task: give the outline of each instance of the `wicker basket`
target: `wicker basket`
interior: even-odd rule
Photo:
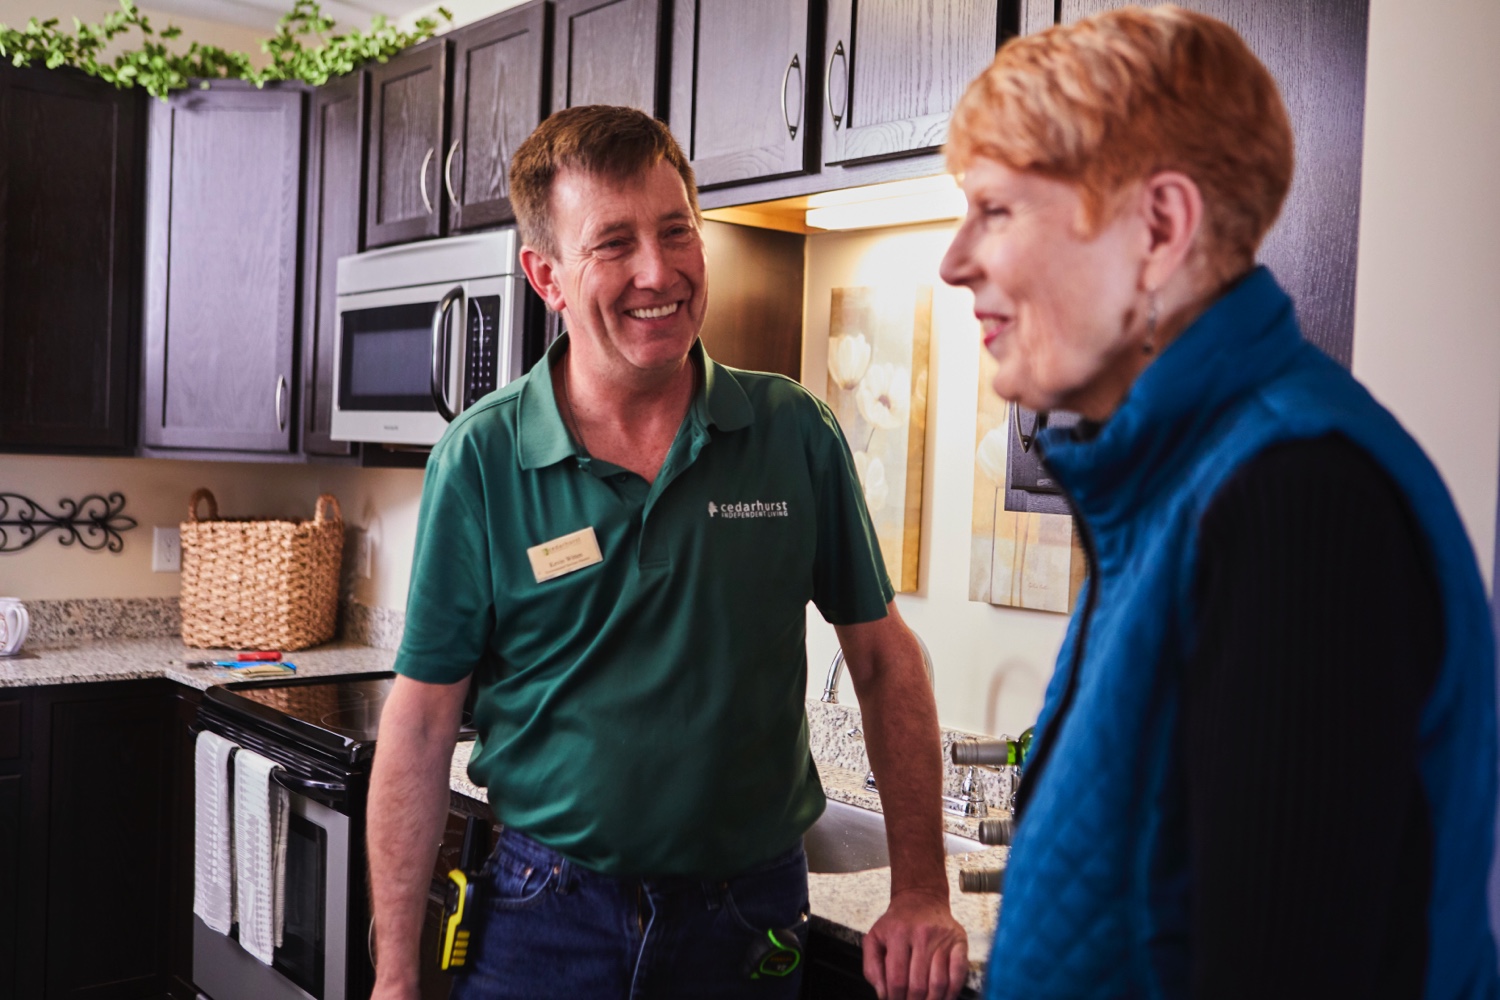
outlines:
[[[181,590],[182,638],[188,647],[299,650],[331,639],[335,634],[343,539],[343,518],[337,501],[330,493],[318,497],[314,519],[219,519],[216,499],[208,489],[199,489],[190,498],[189,519],[181,524]],[[208,500],[209,518],[199,521],[197,510],[201,501]],[[332,518],[325,517],[325,508],[331,508]]]

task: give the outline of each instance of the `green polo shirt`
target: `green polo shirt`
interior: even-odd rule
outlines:
[[[892,593],[846,443],[829,409],[791,379],[718,366],[694,345],[705,376],[655,482],[585,454],[572,440],[559,414],[549,372],[568,348],[564,337],[533,370],[459,416],[434,450],[427,465],[405,631],[395,670],[418,680],[451,684],[477,671],[476,742],[468,774],[488,791],[495,817],[592,870],[621,875],[729,876],[790,848],[822,811],[825,801],[808,746],[804,698],[806,683],[805,608],[811,600],[832,624],[881,619]],[[589,562],[586,543],[559,554],[554,542],[591,527],[602,560]],[[527,553],[535,548],[539,557],[569,571],[546,579]]]

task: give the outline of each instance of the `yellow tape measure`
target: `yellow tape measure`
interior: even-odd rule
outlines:
[[[470,928],[468,922],[473,906],[475,887],[463,870],[453,869],[448,874],[449,884],[439,938],[439,968],[444,971],[457,971],[466,967],[470,941]]]

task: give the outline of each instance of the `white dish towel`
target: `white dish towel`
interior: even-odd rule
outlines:
[[[194,912],[212,930],[227,935],[234,918],[231,803],[229,799],[229,770],[231,756],[237,748],[235,744],[215,733],[204,731],[199,733],[195,746],[195,871]]]
[[[282,943],[284,911],[285,863],[288,820],[288,791],[271,780],[271,774],[281,766],[251,751],[240,748],[234,760],[234,856],[236,909],[241,947],[267,965],[271,965],[274,948]]]

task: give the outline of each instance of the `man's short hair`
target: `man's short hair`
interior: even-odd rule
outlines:
[[[551,226],[551,190],[556,177],[564,168],[619,181],[641,176],[660,161],[668,161],[681,177],[695,217],[699,217],[695,177],[685,155],[665,125],[635,108],[603,105],[586,105],[560,110],[543,121],[516,151],[510,165],[510,194],[523,244],[548,257],[556,257],[557,248]]]
[[[1293,173],[1293,136],[1285,108],[1273,78],[1236,32],[1221,21],[1168,4],[1150,9],[1128,6],[1007,42],[990,67],[972,82],[954,110],[946,153],[950,169],[958,172],[979,156],[1076,185],[1083,200],[1086,230],[1096,231],[1118,211],[1118,200],[1132,184],[1165,169],[1179,171],[1197,183],[1205,202],[1199,252],[1210,273],[1223,283],[1251,267],[1256,249],[1280,212]]]

